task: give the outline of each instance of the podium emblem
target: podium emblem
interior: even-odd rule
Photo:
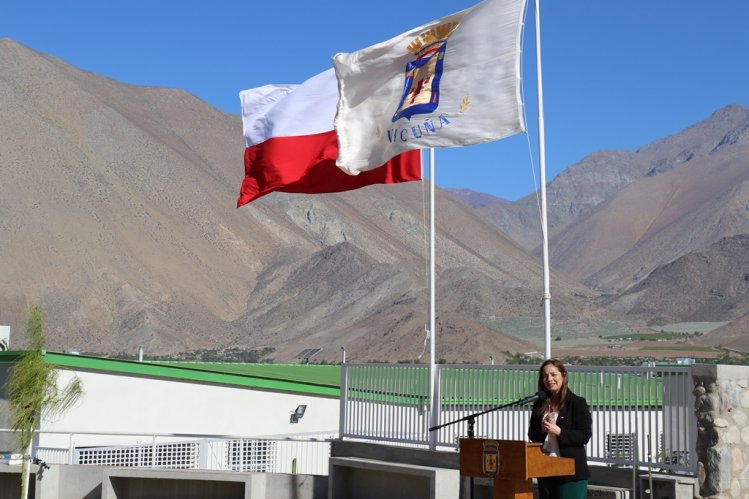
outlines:
[[[484,475],[493,477],[497,475],[499,470],[499,456],[498,441],[490,441],[483,442],[482,461],[482,470]]]

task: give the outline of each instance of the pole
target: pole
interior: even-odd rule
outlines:
[[[27,499],[29,496],[29,480],[32,449],[32,442],[30,441],[27,447],[23,456],[22,467],[22,473],[23,477],[22,486],[22,493],[21,495],[22,499]]]
[[[430,253],[429,259],[430,263],[429,268],[429,292],[430,296],[429,319],[430,345],[430,382],[429,386],[430,400],[430,426],[436,426],[439,420],[437,399],[436,395],[437,389],[435,355],[436,316],[435,267],[435,181],[434,177],[435,173],[435,160],[434,148],[429,148],[429,175],[430,181],[429,185],[430,227],[430,239],[429,243]],[[429,441],[430,449],[436,450],[437,432],[430,432],[429,437]]]
[[[535,0],[536,67],[537,71],[538,126],[539,154],[541,193],[541,209],[543,260],[543,272],[544,292],[543,296],[545,323],[545,358],[551,358],[551,318],[550,303],[551,299],[549,273],[549,261],[547,215],[546,184],[545,132],[544,125],[543,93],[541,59],[540,16],[540,0]]]

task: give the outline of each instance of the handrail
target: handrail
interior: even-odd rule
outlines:
[[[586,448],[590,462],[616,466],[646,466],[652,464],[661,470],[697,474],[696,427],[691,367],[618,366],[612,367],[568,366],[570,390],[587,399],[592,412],[594,436]],[[377,441],[425,447],[429,444],[429,403],[426,365],[344,364],[341,370],[342,379],[341,438]],[[518,400],[537,391],[538,366],[437,365],[439,414],[437,425]],[[507,407],[487,415],[476,421],[478,434],[488,438],[525,440],[530,415],[528,407]],[[437,446],[455,448],[459,438],[468,435],[466,424],[438,429]]]

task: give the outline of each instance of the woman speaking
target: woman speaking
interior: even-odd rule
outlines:
[[[543,451],[549,455],[573,458],[575,462],[575,475],[562,477],[538,478],[539,494],[540,499],[586,499],[588,480],[590,475],[587,463],[585,446],[591,437],[591,414],[585,399],[572,393],[568,388],[567,370],[561,362],[555,359],[548,359],[539,368],[538,390],[546,392],[546,400],[537,400],[533,407],[528,432],[529,439],[534,442],[543,442]]]

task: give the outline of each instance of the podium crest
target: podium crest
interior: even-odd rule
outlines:
[[[497,476],[499,469],[499,449],[498,442],[489,440],[483,444],[482,459],[482,471],[484,475],[492,477]]]

